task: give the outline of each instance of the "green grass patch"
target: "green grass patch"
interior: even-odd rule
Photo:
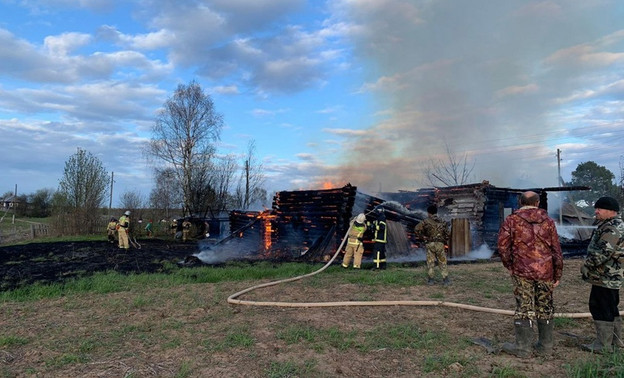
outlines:
[[[67,280],[66,282],[60,283],[45,284],[37,283],[9,291],[0,292],[0,303],[11,301],[32,301],[47,298],[56,298],[73,294],[90,293],[96,293],[101,294],[134,290],[138,291],[156,288],[167,288],[186,284],[213,283],[252,280],[272,280],[292,277],[310,273],[319,269],[318,265],[311,264],[289,263],[276,265],[265,262],[254,264],[244,264],[236,263],[228,264],[224,267],[203,267],[189,268],[172,265],[167,266],[167,271],[159,273],[123,274],[112,271],[95,273],[89,276]]]
[[[28,344],[28,339],[22,337],[14,336],[2,336],[4,337],[0,337],[0,347],[11,347],[24,345]]]
[[[271,362],[270,366],[265,372],[265,376],[269,378],[286,378],[295,377],[316,376],[319,374],[316,370],[317,361],[311,360],[307,360],[301,363],[294,361],[276,362],[278,361]]]
[[[587,359],[578,361],[572,365],[565,366],[569,377],[580,378],[624,377],[624,353],[618,350],[613,353],[601,354],[590,354]]]
[[[255,344],[255,340],[248,327],[236,327],[236,328],[228,330],[223,340],[216,342],[209,341],[204,343],[207,349],[214,351],[222,351],[234,348],[250,348]]]

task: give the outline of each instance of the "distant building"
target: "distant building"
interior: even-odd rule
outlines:
[[[12,195],[9,196],[2,199],[2,206],[5,211],[8,210],[14,209],[18,206],[19,202],[19,201],[16,196]]]

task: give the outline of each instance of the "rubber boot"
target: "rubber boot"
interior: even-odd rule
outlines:
[[[503,351],[520,358],[527,358],[531,357],[531,347],[533,335],[532,322],[528,319],[514,319],[514,327],[516,342],[514,343],[505,343],[501,346]]]
[[[596,338],[592,344],[585,344],[581,345],[581,349],[587,351],[594,353],[611,352],[614,333],[614,322],[600,321],[594,321],[595,326],[596,330]]]
[[[551,356],[553,352],[553,335],[554,323],[552,319],[547,320],[541,319],[537,319],[538,333],[538,342],[534,346],[537,354],[541,356]]]
[[[613,338],[612,345],[617,347],[620,348],[624,348],[624,340],[622,340],[622,317],[618,316],[614,318],[614,334]]]

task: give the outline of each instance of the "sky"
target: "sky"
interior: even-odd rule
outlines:
[[[431,187],[424,172],[436,162],[447,162],[450,155],[473,166],[468,183],[487,181],[500,187],[525,188],[558,186],[558,171],[566,182],[579,164],[590,160],[610,170],[619,180],[624,151],[624,2],[615,0],[551,1],[431,0],[122,0],[0,0],[0,133],[2,140],[0,167],[0,194],[16,190],[25,195],[44,188],[57,189],[67,160],[81,148],[100,158],[107,172],[114,172],[113,207],[125,192],[135,192],[147,199],[153,186],[153,166],[144,153],[157,113],[179,85],[196,81],[213,100],[216,111],[223,116],[224,126],[216,146],[219,154],[237,156],[242,164],[249,142],[255,142],[255,157],[262,163],[268,191],[316,189],[352,184],[366,194]]]

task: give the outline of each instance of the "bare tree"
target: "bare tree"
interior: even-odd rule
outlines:
[[[182,198],[181,187],[176,177],[174,170],[169,168],[170,169],[155,169],[155,186],[150,194],[150,207],[156,210],[161,210],[165,212],[165,216],[168,220],[172,215],[171,210],[182,208]]]
[[[229,206],[231,206],[232,199],[230,193],[233,184],[232,183],[234,177],[237,169],[236,158],[232,155],[227,155],[218,159],[218,160],[214,168],[213,181],[213,186],[215,190],[215,197],[211,209],[213,216],[218,213],[227,210]]]
[[[447,160],[430,160],[428,167],[425,169],[425,173],[430,185],[435,186],[453,186],[462,185],[468,183],[469,178],[475,165],[475,161],[469,162],[466,153],[460,158],[453,152],[447,144],[446,147],[446,156]]]
[[[121,209],[127,210],[134,211],[138,209],[143,209],[145,201],[141,193],[137,191],[127,191],[122,194],[120,201],[121,201]]]
[[[265,180],[262,163],[257,159],[255,141],[253,140],[248,143],[247,153],[244,160],[240,179],[236,189],[235,196],[237,200],[237,206],[239,206],[243,209],[248,209],[254,202],[267,200],[266,199],[267,192],[263,187]]]
[[[63,217],[56,225],[58,230],[62,233],[91,233],[100,228],[99,209],[103,206],[106,196],[110,179],[100,160],[89,152],[79,148],[76,154],[72,155],[65,164],[64,175],[60,181],[58,193],[61,199],[57,199],[56,203],[61,204],[61,208],[57,208],[57,214],[61,213]]]
[[[148,148],[148,154],[157,159],[163,161],[165,165],[172,168],[180,185],[183,196],[183,210],[185,214],[201,213],[206,200],[213,191],[210,187],[210,175],[211,161],[215,152],[214,142],[219,140],[223,123],[222,115],[215,111],[213,102],[210,96],[205,94],[197,82],[193,81],[187,85],[179,84],[172,98],[168,99],[159,113],[152,131],[153,135]]]

